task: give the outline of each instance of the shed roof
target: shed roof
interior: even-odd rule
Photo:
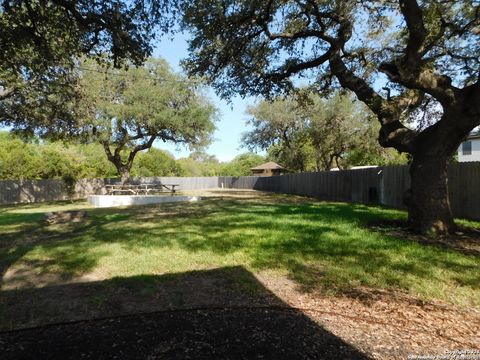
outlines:
[[[285,169],[282,166],[274,162],[268,162],[263,164],[262,164],[255,167],[251,168],[251,170],[268,170]]]

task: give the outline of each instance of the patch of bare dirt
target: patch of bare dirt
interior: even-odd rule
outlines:
[[[71,284],[95,281],[102,279],[99,273],[88,273],[80,275],[68,274],[64,272],[46,271],[40,271],[39,268],[55,265],[55,260],[25,260],[8,268],[0,280],[0,290],[2,291],[35,288],[41,288],[53,285]]]
[[[59,212],[49,212],[45,213],[45,219],[46,223],[51,224],[62,224],[72,222],[80,222],[87,218],[87,211],[61,211]]]

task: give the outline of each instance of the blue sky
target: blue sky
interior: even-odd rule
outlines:
[[[219,120],[217,123],[217,129],[214,135],[215,140],[206,150],[208,154],[214,155],[221,161],[229,161],[239,154],[248,151],[244,148],[240,148],[241,144],[240,142],[242,133],[247,130],[246,122],[247,118],[245,112],[247,105],[255,103],[255,98],[243,99],[239,97],[235,97],[229,102],[223,100],[216,96],[213,90],[209,88],[208,95],[219,111]],[[153,55],[156,57],[161,57],[167,60],[175,72],[183,72],[179,62],[188,56],[187,36],[183,34],[176,34],[173,40],[166,38],[161,39],[157,44]],[[154,146],[171,152],[176,158],[188,156],[189,150],[184,148],[177,149],[174,145],[157,141]]]

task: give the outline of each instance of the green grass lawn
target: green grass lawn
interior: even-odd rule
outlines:
[[[2,273],[2,288],[38,286],[37,279],[48,279],[44,285],[57,281],[57,274],[64,282],[86,274],[95,279],[157,274],[167,274],[231,266],[241,266],[251,271],[268,270],[290,277],[298,283],[303,291],[320,290],[334,295],[362,287],[399,290],[425,300],[438,299],[458,305],[480,307],[479,257],[460,253],[431,245],[424,245],[369,230],[365,225],[370,221],[384,219],[404,219],[405,212],[361,205],[322,202],[284,195],[270,195],[248,192],[246,196],[240,197],[214,195],[196,203],[179,203],[127,208],[93,209],[83,202],[8,206],[0,208],[0,269]],[[45,212],[83,208],[88,209],[88,220],[82,223],[47,226],[43,221]]]

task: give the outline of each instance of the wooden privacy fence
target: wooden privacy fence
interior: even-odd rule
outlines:
[[[82,199],[94,194],[105,194],[105,184],[110,184],[120,181],[117,179],[85,179],[77,180],[70,192],[64,181],[59,179],[46,179],[44,180],[10,180],[0,181],[0,204],[27,203],[64,200],[73,199]],[[218,177],[191,177],[187,178],[177,177],[145,177],[133,179],[133,183],[140,184],[150,183],[159,184],[178,184],[180,190],[188,190],[218,188]]]
[[[403,194],[409,187],[410,181],[408,171],[408,166],[390,166],[372,168],[338,171],[292,174],[270,177],[256,177],[252,176],[240,177],[155,177],[134,179],[134,183],[179,184],[179,190],[211,189],[220,188],[251,189],[317,197],[322,200],[367,203],[377,203],[396,208],[403,208]],[[85,198],[89,195],[104,193],[104,184],[111,184],[119,179],[83,179],[76,182],[73,192],[69,195],[66,187],[62,180],[36,180],[14,181],[0,181],[0,204],[48,201]],[[449,194],[453,213],[458,217],[480,220],[480,162],[456,163],[450,165],[448,170],[449,182]]]
[[[410,186],[408,166],[388,166],[383,167],[338,171],[331,171],[291,174],[272,177],[219,177],[219,184],[228,188],[251,189],[317,197],[324,200],[365,203],[377,203],[396,208],[404,208],[403,199],[403,194]],[[451,163],[448,170],[449,194],[452,210],[455,216],[465,218],[480,220],[480,162]]]
[[[220,177],[219,182],[224,183],[226,188],[252,189],[266,191],[271,191],[283,193],[316,197],[324,200],[367,203],[378,202],[379,180],[382,168],[369,168],[369,169],[322,172],[301,173],[270,177]]]
[[[77,180],[70,192],[63,180],[55,179],[46,179],[42,180],[8,180],[0,181],[0,204],[25,203],[29,203],[49,201],[55,201],[73,199],[80,199],[85,198],[89,195],[101,192],[105,183],[103,179],[85,179]]]

